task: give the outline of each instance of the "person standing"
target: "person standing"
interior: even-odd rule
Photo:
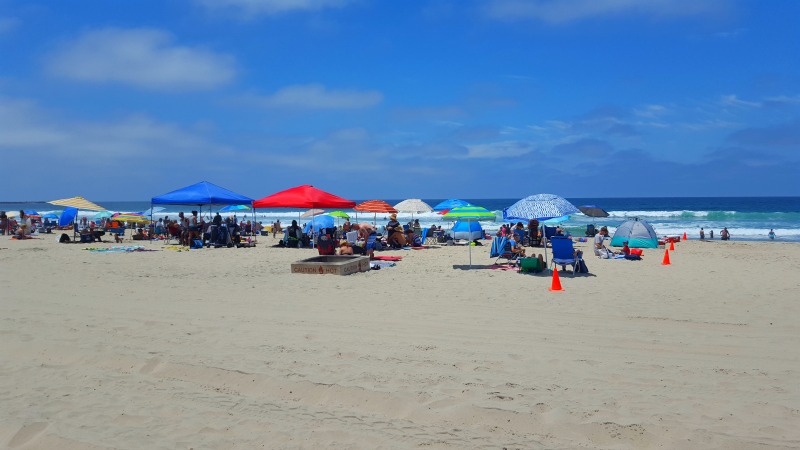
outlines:
[[[720,234],[721,240],[729,240],[730,238],[730,234],[726,227],[724,227],[723,230],[720,231]]]
[[[700,239],[703,240],[705,239],[705,233],[703,228],[701,226],[700,233]]]
[[[768,236],[770,240],[774,240],[775,238],[775,233],[773,229],[770,229]]]

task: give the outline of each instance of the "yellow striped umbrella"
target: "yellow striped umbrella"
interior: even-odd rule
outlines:
[[[73,207],[78,209],[96,211],[103,211],[107,209],[100,206],[80,196],[76,196],[71,198],[49,201],[50,204],[62,206]]]

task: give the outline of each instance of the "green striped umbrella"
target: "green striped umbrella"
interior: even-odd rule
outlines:
[[[480,206],[471,205],[467,206],[457,207],[452,209],[442,216],[444,218],[465,221],[495,221],[496,217],[494,213]],[[471,242],[467,245],[469,249],[469,265],[471,270]]]

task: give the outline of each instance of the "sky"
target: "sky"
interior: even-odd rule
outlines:
[[[47,200],[79,195],[96,200],[145,200],[200,181],[208,181],[256,199],[296,185],[309,184],[348,198],[515,198],[537,193],[554,193],[567,197],[800,196],[800,4],[793,0],[422,0],[414,1],[322,0],[0,1],[0,201]]]

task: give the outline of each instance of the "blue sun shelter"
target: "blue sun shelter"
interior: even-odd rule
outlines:
[[[658,248],[658,239],[655,230],[648,222],[634,218],[623,223],[617,228],[610,245],[616,247],[622,247],[627,240],[629,248]]]
[[[465,240],[472,241],[484,238],[484,232],[479,221],[469,221],[465,220],[463,221],[457,221],[448,234],[454,239],[459,240]]]

